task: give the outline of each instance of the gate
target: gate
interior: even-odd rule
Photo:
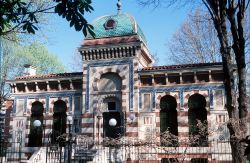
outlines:
[[[88,137],[73,134],[69,133],[71,134],[64,134],[56,138],[56,142],[54,142],[48,141],[46,148],[46,162],[51,163],[72,163],[70,162],[84,163],[88,161],[92,161],[95,155],[96,151],[96,150],[92,148],[94,147],[94,143],[92,139]],[[52,138],[50,138],[50,140],[55,140]]]
[[[22,151],[21,153],[22,147],[22,131],[15,131],[14,133],[14,137],[13,139],[6,137],[5,138],[0,140],[0,163],[12,163],[21,162],[22,158]]]

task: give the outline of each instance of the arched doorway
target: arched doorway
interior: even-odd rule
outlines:
[[[43,110],[44,112],[43,104],[41,102],[37,101],[32,103],[31,111],[30,124],[30,129],[28,145],[30,147],[40,147],[42,146],[43,130]],[[41,124],[40,126],[36,126],[34,125],[34,121],[35,121],[38,120],[42,123]]]
[[[206,107],[206,101],[205,97],[199,94],[195,94],[189,97],[188,104],[189,109],[188,111],[189,129],[190,145],[193,146],[207,146],[208,144],[207,140],[208,140],[207,134],[208,136],[207,125],[207,111],[205,107]]]
[[[163,97],[162,97],[160,101],[160,109],[161,107],[160,114],[160,126],[161,140],[161,144],[165,146],[178,146],[178,137],[177,139],[178,133],[178,129],[177,112],[176,107],[177,109],[177,104],[176,100],[173,96],[167,95]]]
[[[56,140],[58,137],[59,136],[65,133],[66,133],[66,119],[67,117],[66,112],[67,108],[66,104],[63,100],[59,100],[55,102],[54,105],[53,121],[52,134],[52,138],[51,142],[54,143],[56,143]]]
[[[124,120],[123,122],[124,116],[122,111],[121,113],[121,107],[119,99],[118,99],[114,97],[110,97],[103,100],[105,107],[107,107],[107,111],[105,112],[103,112],[103,127],[104,137],[115,138],[117,138],[123,136],[124,130]],[[114,126],[110,125],[110,121],[111,119],[115,119],[116,124]]]
[[[98,89],[99,93],[104,94],[107,96],[103,99],[102,108],[105,111],[102,113],[103,117],[103,131],[104,137],[115,138],[119,138],[117,137],[123,136],[124,130],[124,116],[121,107],[121,102],[122,92],[121,94],[122,86],[122,79],[119,75],[118,73],[108,72],[109,73],[102,74],[98,83]],[[112,118],[116,123],[114,126],[110,125],[110,123],[109,123]],[[108,95],[113,94],[110,96]]]

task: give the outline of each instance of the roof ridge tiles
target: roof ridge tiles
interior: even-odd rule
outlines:
[[[27,79],[34,79],[43,78],[58,77],[74,76],[78,76],[82,75],[82,72],[72,72],[68,73],[59,73],[43,74],[31,76],[19,76],[15,77],[16,80]]]
[[[222,62],[217,62],[213,63],[199,63],[189,64],[173,65],[167,65],[157,66],[145,67],[141,70],[143,71],[144,70],[152,70],[167,69],[176,69],[187,68],[196,67],[211,66],[222,65]]]

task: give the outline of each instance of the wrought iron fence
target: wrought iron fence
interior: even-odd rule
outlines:
[[[89,162],[100,163],[108,163],[112,162],[116,163],[123,162],[136,162],[177,163],[193,162],[194,163],[205,163],[214,161],[221,162],[231,162],[232,159],[229,141],[219,141],[217,140],[209,141],[207,146],[203,147],[191,147],[184,143],[179,141],[179,146],[171,146],[173,147],[162,146],[160,142],[158,144],[154,141],[142,141],[123,138],[117,139],[105,139],[101,142],[96,142],[87,136],[74,135],[72,139],[65,138],[63,143],[47,143],[45,147],[39,149],[44,151],[44,155],[30,160],[30,162],[45,163],[63,163],[70,162],[85,163]],[[22,149],[22,141],[12,142],[1,142],[1,162],[22,162],[25,153]]]
[[[13,139],[1,139],[0,142],[0,163],[7,163],[12,162],[10,163],[21,162],[22,160],[22,152],[21,154],[22,146],[22,131],[17,131],[13,134],[15,138]]]
[[[162,144],[159,140],[155,139],[144,141],[125,137],[114,139],[107,138],[100,141],[94,141],[93,138],[81,135],[70,135],[64,134],[59,137],[57,143],[47,141],[44,146],[39,149],[40,151],[34,153],[32,157],[28,157],[23,148],[22,139],[19,132],[19,138],[11,142],[1,141],[0,148],[0,163],[11,162],[22,162],[26,157],[26,161],[31,163],[86,163],[90,162],[95,163],[108,163],[112,162],[117,163],[128,162],[153,163],[151,162],[160,163],[184,163],[188,162],[195,163],[208,163],[206,162],[227,163],[232,162],[231,148],[228,140],[209,140],[204,143],[200,142],[199,144],[203,144],[205,146],[190,146],[190,140],[186,139],[178,140],[178,145],[172,146]]]
[[[108,163],[112,162],[116,163],[129,162],[152,163],[150,162],[161,163],[184,163],[188,162],[195,163],[219,162],[227,163],[232,162],[231,150],[229,142],[228,140],[223,141],[215,140],[199,144],[206,144],[206,146],[200,147],[193,147],[189,146],[191,142],[185,142],[187,140],[179,141],[178,146],[164,146],[158,141],[157,143],[155,140],[147,141],[140,141],[136,139],[127,138],[109,139],[107,138],[100,142],[93,141],[93,139],[89,137],[79,135],[75,135],[71,141],[65,138],[64,146],[60,146],[60,144],[47,144],[46,151],[46,158],[47,162],[52,163],[70,162],[85,163],[89,162],[98,163]]]

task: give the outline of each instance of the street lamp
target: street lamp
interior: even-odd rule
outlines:
[[[117,120],[115,118],[111,118],[109,121],[109,126],[114,127],[117,125]],[[111,162],[112,157],[112,153],[111,155],[112,151],[112,147],[110,145],[109,150],[109,159],[111,163],[112,161]],[[114,134],[116,134],[115,132]]]
[[[72,139],[72,135],[71,131],[72,133],[71,128],[73,123],[73,119],[71,115],[68,115],[67,118],[67,122],[69,130],[67,131],[69,131],[69,135],[67,143],[68,143],[68,163],[71,163],[71,155],[72,149],[71,151],[72,145],[72,141],[71,143]]]
[[[36,120],[33,122],[33,126],[36,127],[40,127],[41,125],[41,121],[40,120]]]
[[[109,120],[109,125],[113,127],[115,127],[117,123],[116,119],[112,118]]]
[[[40,128],[42,125],[41,121],[39,120],[35,120],[33,123],[34,128],[35,126],[36,136],[38,133],[39,137],[40,138],[40,130],[41,132]],[[39,144],[36,144],[36,146],[42,146],[43,144],[43,143],[42,139],[40,143],[40,139],[37,139],[39,140]],[[44,134],[43,137],[45,136],[45,133],[41,133],[42,134]]]
[[[129,117],[130,122],[133,122],[135,119],[135,114],[130,114]]]

